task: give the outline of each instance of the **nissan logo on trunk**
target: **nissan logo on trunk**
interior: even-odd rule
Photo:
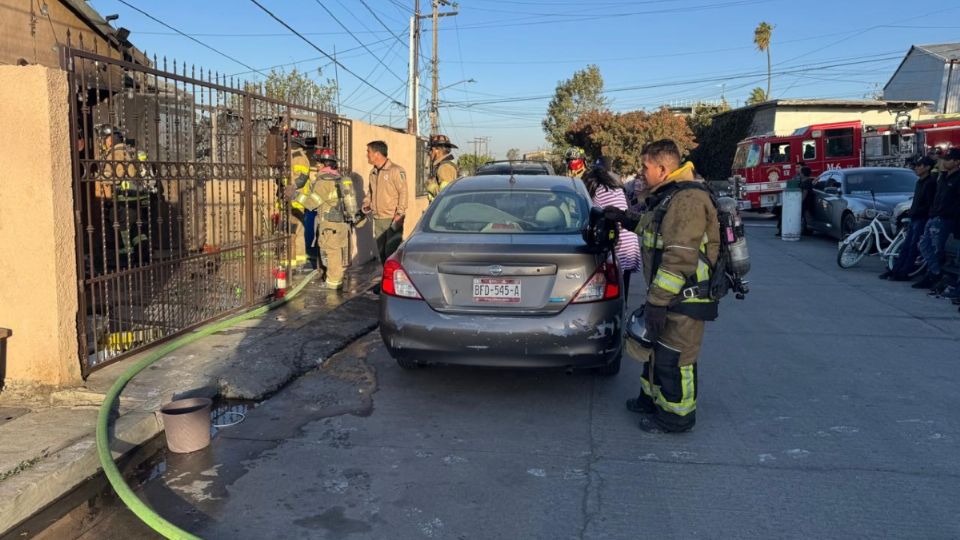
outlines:
[[[488,270],[489,274],[493,276],[499,276],[503,274],[503,267],[499,265],[493,265],[488,268]]]

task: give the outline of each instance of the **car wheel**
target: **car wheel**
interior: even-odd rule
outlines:
[[[841,238],[845,238],[857,230],[857,223],[856,219],[852,213],[846,213],[842,216],[841,223]]]
[[[603,366],[594,369],[595,373],[601,376],[609,377],[616,376],[620,371],[622,359],[622,350],[615,358],[613,361]]]
[[[408,358],[397,358],[396,360],[397,364],[403,369],[408,370],[418,369],[424,365]]]

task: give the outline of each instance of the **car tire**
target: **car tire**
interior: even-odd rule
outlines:
[[[844,214],[841,219],[841,239],[845,239],[849,235],[858,230],[856,218],[853,214],[848,212]]]
[[[406,370],[413,370],[421,368],[424,365],[412,359],[406,358],[397,358],[396,361],[399,367]]]
[[[611,362],[603,366],[594,369],[594,373],[601,376],[608,377],[616,376],[620,372],[622,360],[622,350]]]

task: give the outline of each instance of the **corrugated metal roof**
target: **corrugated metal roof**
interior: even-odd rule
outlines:
[[[915,45],[916,48],[943,59],[945,61],[960,60],[960,43],[947,43],[945,44]]]

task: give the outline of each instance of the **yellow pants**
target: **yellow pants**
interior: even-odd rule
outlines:
[[[348,245],[349,226],[345,223],[334,223],[319,219],[317,227],[317,240],[323,262],[326,269],[326,282],[330,285],[339,285],[343,282],[344,270],[347,256],[344,252]]]

